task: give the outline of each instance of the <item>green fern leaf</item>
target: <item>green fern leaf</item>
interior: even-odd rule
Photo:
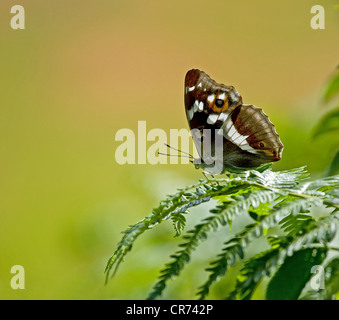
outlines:
[[[312,275],[311,271],[313,266],[320,265],[326,257],[327,249],[325,248],[308,248],[296,252],[291,256],[286,258],[284,262],[269,283],[267,288],[266,297],[269,300],[296,300]]]
[[[186,223],[186,219],[184,215],[181,213],[177,213],[172,215],[173,226],[176,232],[175,237],[177,237],[181,235]],[[186,214],[189,212],[185,212]]]
[[[271,249],[256,255],[247,261],[237,277],[235,289],[229,296],[227,299],[230,300],[246,300],[250,299],[253,293],[257,287],[261,279],[265,276],[269,276],[269,271],[267,267],[268,262],[274,258],[278,254],[279,249]]]

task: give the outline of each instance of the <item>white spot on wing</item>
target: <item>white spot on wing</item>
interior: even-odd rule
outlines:
[[[258,153],[258,150],[250,146],[247,141],[248,136],[244,136],[239,133],[236,129],[231,119],[227,119],[225,123],[224,128],[224,134],[227,139],[241,148],[242,150],[247,151],[254,154]]]
[[[188,115],[189,120],[192,120],[194,113],[194,111],[192,107],[191,109],[189,109],[187,113]]]
[[[230,138],[237,132],[233,124],[232,124],[227,134],[229,138]]]
[[[208,116],[207,123],[210,124],[215,124],[215,123],[217,120],[219,116],[219,114],[211,114]]]
[[[198,111],[201,112],[202,112],[204,107],[204,103],[202,102],[200,102],[198,106]]]
[[[251,153],[256,154],[259,152],[261,152],[254,148],[253,148],[249,145],[248,144],[246,145],[239,146],[242,150],[247,151]]]
[[[239,134],[239,136],[233,140],[233,144],[234,143],[240,147],[244,140],[245,141],[247,140],[245,139],[249,136],[243,136]]]
[[[236,132],[231,136],[233,137],[231,137],[233,142],[235,143],[235,141],[239,141],[237,139],[245,136],[242,136],[235,128]],[[243,141],[242,139],[241,141]]]
[[[225,131],[228,132],[229,132],[229,131],[231,128],[233,124],[231,120],[229,118],[226,123],[226,120],[225,123]]]
[[[218,99],[220,99],[224,100],[226,96],[226,94],[224,93],[222,93],[218,95]]]
[[[193,107],[193,111],[194,113],[198,110],[199,102],[198,100],[195,100]]]
[[[207,98],[208,101],[212,103],[214,100],[215,96],[213,93],[211,96],[210,94]]]
[[[194,90],[195,88],[195,86],[191,86],[193,87],[189,87],[188,90],[190,92]]]
[[[229,114],[223,113],[222,112],[219,116],[218,121],[223,121],[223,122],[227,119],[228,115]]]
[[[244,145],[248,145],[248,143],[246,139],[244,139],[239,145],[239,146]]]

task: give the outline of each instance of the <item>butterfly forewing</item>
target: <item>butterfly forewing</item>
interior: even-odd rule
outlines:
[[[206,125],[206,124],[213,125],[219,121],[219,127],[226,118],[227,114],[237,106],[242,104],[242,98],[233,86],[227,86],[223,84],[218,84],[205,73],[197,69],[193,69],[187,72],[185,80],[185,106],[187,118],[192,128],[199,128]]]

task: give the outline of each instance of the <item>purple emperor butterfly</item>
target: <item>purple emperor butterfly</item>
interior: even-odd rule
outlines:
[[[187,118],[200,159],[195,159],[196,166],[204,169],[209,173],[221,173],[226,170],[230,171],[253,168],[268,163],[280,160],[283,146],[273,124],[261,109],[252,105],[243,104],[241,96],[234,87],[217,83],[205,73],[197,69],[193,69],[187,72],[185,79],[185,108]]]

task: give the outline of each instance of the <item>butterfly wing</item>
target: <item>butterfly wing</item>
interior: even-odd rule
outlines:
[[[243,168],[257,167],[263,164],[280,160],[282,154],[283,146],[273,124],[269,119],[262,109],[252,105],[243,105],[237,107],[232,111],[224,122],[221,128],[225,140],[224,149],[224,164],[236,167]]]
[[[259,108],[252,105],[243,105],[241,96],[233,86],[228,86],[223,84],[219,84],[212,79],[205,73],[197,69],[193,69],[187,72],[185,79],[185,107],[187,119],[192,133],[193,139],[200,157],[202,159],[203,147],[204,130],[211,129],[211,134],[208,140],[210,150],[214,155],[216,147],[214,143],[215,133],[223,136],[223,141],[222,145],[223,151],[221,160],[225,168],[247,168],[256,167],[269,162],[278,161],[281,157],[283,146],[273,124],[269,120],[266,114]]]
[[[216,83],[216,82],[205,73],[197,69],[193,69],[188,71],[185,78],[185,107],[187,119],[190,125],[190,128],[195,128],[220,127],[226,118],[226,115],[238,106],[242,104],[242,99],[240,95],[234,87]]]
[[[211,135],[209,138],[210,141],[214,141],[215,135],[215,129],[220,129],[225,120],[233,109],[242,104],[242,99],[239,93],[231,86],[227,86],[223,84],[218,84],[205,73],[197,69],[193,69],[188,71],[185,78],[185,107],[187,119],[192,133],[193,140],[199,155],[202,159],[203,149],[202,140],[204,137],[203,130],[207,130],[210,129]],[[215,145],[211,142],[211,151],[213,154]]]

